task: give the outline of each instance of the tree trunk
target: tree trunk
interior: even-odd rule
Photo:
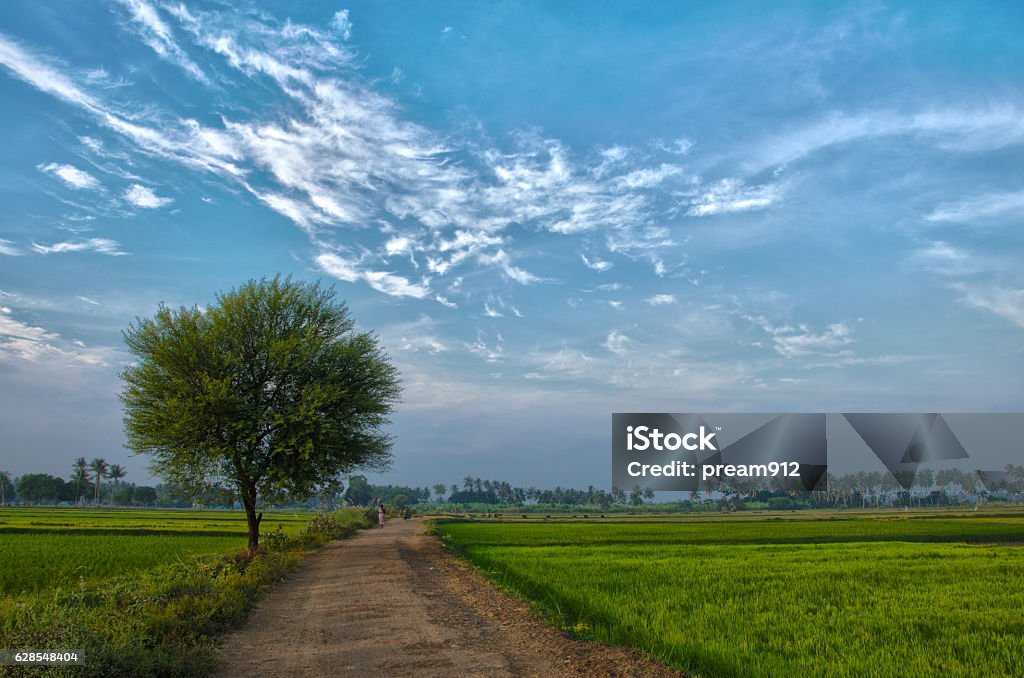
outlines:
[[[242,489],[241,496],[246,515],[248,531],[248,550],[250,557],[257,555],[259,544],[259,527],[264,513],[256,514],[256,492],[255,487]]]

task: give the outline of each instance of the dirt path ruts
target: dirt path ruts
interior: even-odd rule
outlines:
[[[395,520],[382,529],[365,530],[351,539],[331,544],[307,558],[297,571],[263,598],[243,628],[226,636],[218,652],[220,676],[450,676],[676,676],[681,675],[628,650],[572,640],[559,630],[540,621],[523,602],[494,589],[479,574],[447,553],[437,538],[426,535],[420,520]]]

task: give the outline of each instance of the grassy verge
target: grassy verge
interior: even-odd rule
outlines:
[[[0,667],[0,675],[159,676],[191,676],[207,674],[213,666],[214,638],[220,633],[241,624],[259,594],[282,578],[311,549],[371,525],[365,511],[350,508],[330,514],[319,514],[296,536],[288,536],[281,530],[263,535],[264,552],[252,560],[241,556],[197,557],[173,562],[132,575],[0,599],[0,649],[74,649],[84,651],[86,666],[59,668]]]

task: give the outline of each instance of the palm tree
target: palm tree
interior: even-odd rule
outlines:
[[[120,479],[126,476],[126,471],[120,464],[111,464],[106,474],[107,478],[114,482],[112,487],[110,503],[113,504],[113,491],[118,488]]]
[[[84,507],[84,492],[88,482],[88,477],[89,465],[84,457],[79,457],[74,461],[73,466],[72,479],[76,488],[76,503],[81,503]]]
[[[976,497],[980,499],[984,493],[984,474],[981,470],[975,469],[966,473],[965,480],[965,487],[972,496],[972,498]]]
[[[514,491],[515,503],[519,505],[525,504],[527,499],[526,492],[522,487],[515,487],[513,491]]]
[[[961,469],[955,468],[950,470],[953,484],[957,486],[957,490],[958,496],[962,498],[966,491],[968,481],[967,476]]]
[[[103,458],[94,458],[90,464],[90,468],[96,475],[95,501],[97,506],[99,505],[99,499],[101,483],[102,479],[106,474],[109,468],[109,466]]]
[[[933,470],[928,468],[921,468],[915,476],[914,485],[924,490],[925,497],[931,497],[931,489],[935,483],[935,474]],[[918,495],[918,506],[921,506],[922,497]]]
[[[1017,466],[1009,463],[1003,468],[1006,475],[1008,487],[1011,494],[1019,495],[1024,487],[1024,466]]]
[[[12,483],[10,472],[6,471],[0,471],[0,506],[5,505],[6,499],[6,489],[7,485]]]
[[[939,490],[944,492],[947,496],[950,492],[954,477],[951,469],[941,469],[935,473],[935,482]]]
[[[896,478],[890,471],[884,474],[880,474],[880,486],[881,495],[886,497],[889,508],[894,508],[893,494],[901,495],[902,486],[898,482]]]

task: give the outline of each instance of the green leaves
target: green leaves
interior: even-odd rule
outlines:
[[[210,309],[159,307],[153,318],[136,320],[124,333],[126,345],[137,360],[122,373],[125,429],[131,449],[152,456],[154,470],[178,482],[194,485],[225,483],[235,486],[243,497],[285,490],[297,495],[309,494],[316,485],[358,467],[384,468],[390,457],[391,438],[383,431],[399,395],[398,374],[372,334],[357,331],[345,305],[334,300],[333,291],[279,277],[249,282],[218,298]]]

